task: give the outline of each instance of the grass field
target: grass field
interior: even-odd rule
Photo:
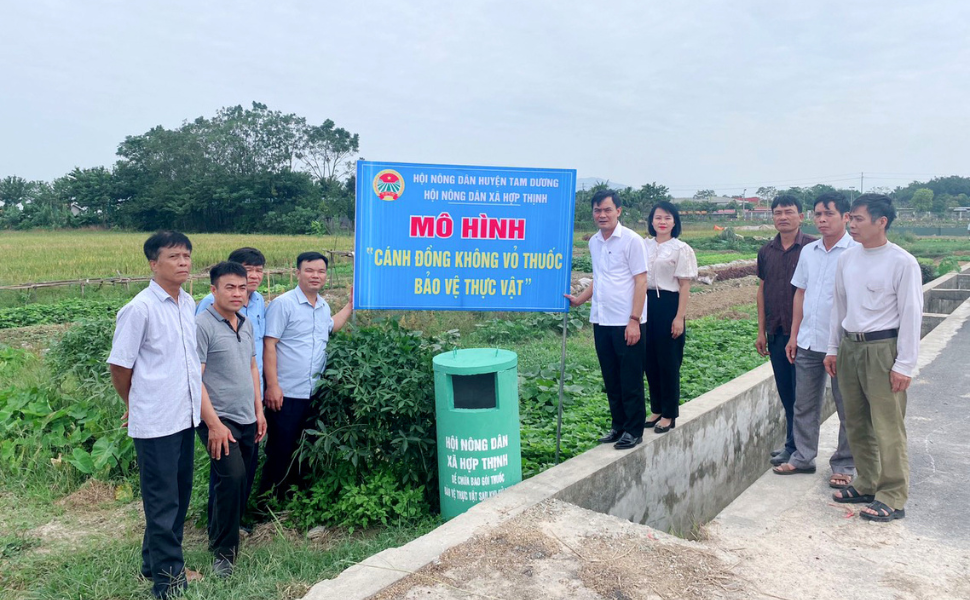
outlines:
[[[149,234],[141,233],[95,231],[91,230],[49,231],[36,230],[27,232],[11,231],[0,232],[0,285],[13,285],[21,283],[121,276],[137,277],[151,275],[141,247]],[[223,260],[232,250],[244,246],[252,246],[261,250],[267,258],[267,268],[291,267],[299,252],[311,250],[324,251],[328,250],[349,251],[353,249],[353,237],[349,235],[320,237],[302,236],[224,234],[194,234],[189,236],[193,244],[193,272],[200,272],[210,265]]]

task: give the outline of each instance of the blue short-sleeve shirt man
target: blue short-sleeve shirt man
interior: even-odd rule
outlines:
[[[265,336],[280,340],[276,345],[277,357],[277,379],[285,398],[309,399],[326,365],[326,347],[334,324],[329,304],[318,294],[315,305],[311,304],[304,292],[298,287],[276,298],[267,306]]]

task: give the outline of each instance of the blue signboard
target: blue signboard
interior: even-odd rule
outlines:
[[[357,161],[354,303],[356,309],[376,309],[567,312],[569,302],[563,297],[570,285],[576,170],[508,168]]]

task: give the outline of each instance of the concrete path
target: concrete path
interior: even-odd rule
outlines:
[[[970,598],[970,485],[970,324],[970,305],[964,303],[945,324],[925,338],[921,347],[921,370],[908,396],[907,424],[911,467],[911,487],[906,519],[889,524],[868,523],[857,516],[862,505],[835,504],[830,498],[828,459],[836,444],[838,421],[835,415],[823,424],[817,475],[778,476],[769,471],[707,526],[711,544],[742,559],[737,571],[753,582],[762,595],[753,597],[801,599],[847,597],[871,599]]]

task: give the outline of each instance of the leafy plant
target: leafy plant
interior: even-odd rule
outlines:
[[[47,362],[56,381],[62,382],[71,375],[82,385],[92,392],[103,392],[103,386],[110,384],[110,373],[106,362],[111,346],[115,325],[114,319],[109,318],[83,320],[72,327],[52,347],[47,356]]]
[[[308,529],[322,522],[330,522],[353,531],[358,528],[367,528],[379,524],[385,526],[406,523],[428,515],[430,508],[425,497],[425,485],[410,486],[403,483],[401,475],[389,465],[384,465],[360,483],[345,463],[342,473],[334,473],[315,482],[311,488],[296,494],[290,504],[290,520],[303,529]]]
[[[0,309],[0,329],[37,325],[70,323],[87,318],[97,318],[114,317],[117,311],[127,300],[122,298],[102,300],[88,300],[77,298],[72,298],[48,304],[30,304],[18,307]]]
[[[920,268],[922,283],[925,284],[936,278],[936,268],[932,261],[927,259],[918,259],[918,263]]]
[[[520,313],[506,318],[496,318],[477,324],[477,338],[488,344],[507,344],[535,337],[539,333],[554,331],[561,334],[563,325],[563,313]],[[588,321],[590,307],[588,303],[580,307],[570,310],[566,319],[566,326],[570,333],[576,333],[582,329]]]
[[[959,272],[960,268],[959,262],[956,257],[951,255],[942,259],[937,267],[936,277],[938,277],[950,272],[956,271]]]
[[[394,474],[404,490],[421,488],[429,505],[437,503],[437,472],[432,359],[434,354],[454,345],[455,338],[425,336],[419,331],[408,331],[392,319],[354,330],[352,334],[341,333],[331,339],[328,363],[314,405],[317,416],[301,447],[301,456],[312,472],[310,479],[318,482],[316,495],[333,498],[333,489],[365,485],[379,475]],[[335,512],[318,513],[306,507],[323,505],[310,488],[310,496],[300,495],[303,506],[299,519],[307,523],[315,513],[317,522],[333,522]]]
[[[587,255],[580,255],[578,256],[574,255],[572,261],[572,270],[577,272],[592,273],[592,263],[591,256]]]

